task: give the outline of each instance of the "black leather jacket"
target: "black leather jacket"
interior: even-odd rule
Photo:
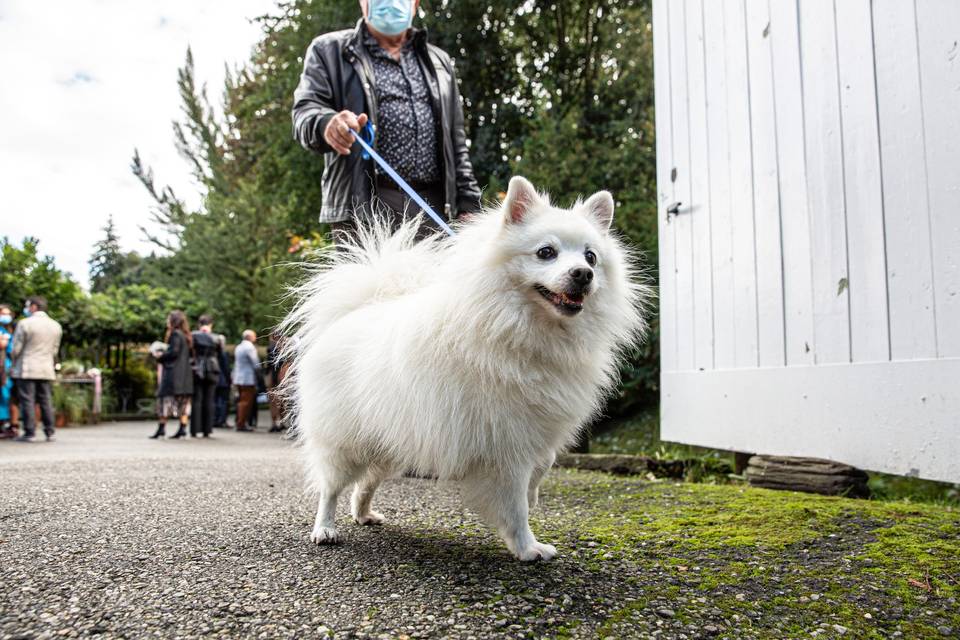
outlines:
[[[339,111],[346,109],[358,114],[365,112],[376,127],[377,107],[372,64],[363,44],[361,19],[354,29],[328,33],[315,38],[306,52],[303,72],[295,92],[292,114],[294,138],[305,148],[325,154],[325,167],[322,180],[323,202],[319,218],[322,223],[349,219],[358,205],[365,205],[375,195],[377,168],[373,160],[362,160],[358,144],[353,146],[349,155],[342,156],[333,151],[323,138],[326,125]],[[450,220],[462,212],[474,212],[480,208],[480,190],[474,177],[466,142],[461,101],[452,60],[445,52],[427,42],[426,30],[418,29],[413,31],[414,45],[430,90],[435,113],[440,123],[445,200],[444,215]]]

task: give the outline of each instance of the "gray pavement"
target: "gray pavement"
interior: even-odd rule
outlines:
[[[389,521],[382,527],[361,528],[346,521],[346,500],[341,500],[341,522],[348,534],[345,545],[318,548],[307,541],[315,505],[305,497],[296,450],[275,434],[216,431],[212,440],[150,441],[153,423],[141,422],[60,429],[55,443],[0,443],[0,633],[0,638],[103,637],[361,637],[543,637],[562,617],[578,624],[603,617],[578,604],[590,591],[587,579],[603,590],[608,577],[591,578],[565,558],[548,565],[521,565],[513,560],[494,536],[461,508],[455,487],[427,480],[399,479],[384,485],[377,504]]]

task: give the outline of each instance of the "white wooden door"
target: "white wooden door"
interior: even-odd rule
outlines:
[[[662,437],[667,440],[740,451],[833,458],[866,469],[960,482],[960,0],[654,0],[662,374]]]

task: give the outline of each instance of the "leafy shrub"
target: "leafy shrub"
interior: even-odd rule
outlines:
[[[55,412],[66,416],[68,423],[76,423],[83,420],[91,405],[90,398],[90,391],[83,385],[64,383],[58,383],[53,386],[53,403]]]
[[[132,401],[141,398],[154,396],[156,389],[156,371],[145,354],[139,354],[131,353],[127,360],[125,369],[115,369],[104,372],[104,377],[108,382],[110,388],[115,397],[126,396]]]

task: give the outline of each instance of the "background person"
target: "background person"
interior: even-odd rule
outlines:
[[[11,438],[16,436],[16,429],[13,418],[13,412],[15,405],[12,372],[12,358],[14,323],[14,317],[11,304],[0,304],[0,438]]]
[[[238,397],[236,421],[237,431],[253,431],[249,425],[251,413],[256,410],[257,376],[260,366],[260,361],[255,344],[257,337],[253,330],[248,329],[243,332],[241,342],[237,345],[234,354],[233,382],[238,391]]]
[[[451,57],[427,41],[426,31],[410,27],[420,0],[360,0],[361,18],[354,29],[324,34],[313,40],[305,55],[303,72],[295,92],[292,113],[294,138],[307,149],[326,154],[319,221],[331,224],[335,240],[353,232],[360,217],[370,219],[372,199],[376,196],[394,214],[394,226],[401,222],[408,207],[411,216],[420,210],[391,179],[381,173],[372,160],[364,160],[349,130],[359,131],[369,120],[377,127],[375,146],[380,154],[440,216],[448,219],[480,210],[480,193],[469,157],[460,95]],[[431,219],[425,215],[423,231],[437,228]]]
[[[153,353],[162,367],[157,393],[158,429],[150,438],[157,439],[165,436],[165,426],[168,418],[177,418],[179,422],[179,430],[170,438],[177,439],[186,435],[186,426],[190,418],[193,389],[193,371],[191,366],[192,338],[186,316],[182,311],[176,310],[168,315],[165,339],[167,346],[166,351]]]
[[[15,379],[24,433],[15,439],[22,442],[32,442],[35,437],[35,406],[39,404],[46,441],[54,440],[54,412],[52,402],[52,382],[56,379],[55,362],[62,336],[62,326],[46,314],[47,302],[43,296],[33,296],[27,300],[23,311],[24,317],[18,324],[14,333],[11,355],[12,363],[11,376]]]
[[[214,423],[214,406],[216,387],[220,376],[219,349],[219,342],[216,335],[212,333],[213,322],[211,316],[204,314],[198,318],[198,330],[192,333],[194,352],[194,388],[192,404],[190,434],[194,437],[202,433],[203,437],[209,437]]]
[[[220,368],[218,379],[215,390],[215,408],[214,427],[221,428],[226,428],[229,410],[229,406],[231,386],[231,369],[229,357],[226,351],[226,346],[225,337],[221,334],[216,334],[218,346],[218,357]]]

